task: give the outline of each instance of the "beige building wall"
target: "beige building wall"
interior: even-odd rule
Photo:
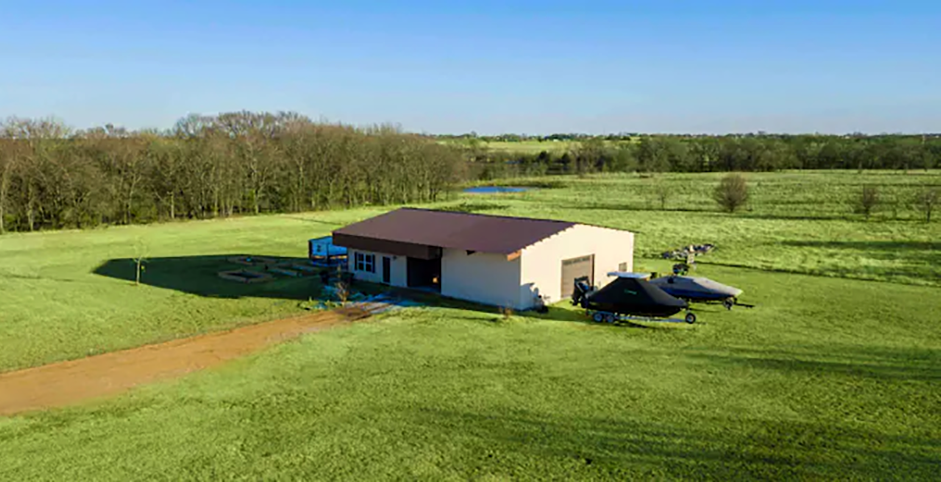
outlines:
[[[515,309],[523,309],[520,305],[520,257],[508,262],[506,255],[479,252],[468,255],[465,250],[444,249],[441,268],[441,294],[444,296],[498,306],[511,307]]]
[[[628,271],[633,271],[634,233],[584,225],[575,226],[543,240],[522,250],[521,256],[508,262],[506,255],[476,252],[470,255],[464,250],[444,249],[441,264],[441,295],[496,306],[512,307],[519,310],[532,308],[537,305],[537,295],[542,295],[548,304],[561,301],[562,261],[594,254],[594,283],[601,287],[612,280],[606,273],[618,271],[622,262]],[[407,257],[349,249],[349,268],[356,278],[369,282],[382,283],[382,256],[391,257],[391,285],[399,287],[407,287]],[[376,255],[376,273],[355,271],[355,252]]]
[[[621,263],[625,264],[626,271],[633,271],[634,234],[630,232],[584,225],[576,225],[570,228],[522,250],[520,286],[520,306],[534,306],[536,293],[544,297],[547,304],[555,303],[561,300],[561,292],[562,260],[594,255],[594,283],[599,287],[605,285],[614,279],[607,276],[609,272],[618,271]]]
[[[388,256],[391,260],[390,281],[392,286],[401,287],[407,287],[407,258],[404,256],[397,256],[380,253],[350,249],[348,252],[348,268],[354,275],[356,279],[374,283],[382,283],[382,258]],[[371,254],[375,256],[375,272],[359,271],[355,270],[355,252],[359,252],[367,255]]]

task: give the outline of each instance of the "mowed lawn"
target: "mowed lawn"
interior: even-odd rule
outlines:
[[[937,322],[941,304],[938,270],[940,223],[925,226],[906,210],[898,218],[866,222],[841,213],[832,198],[853,190],[854,174],[764,174],[754,180],[786,192],[788,184],[817,185],[817,189],[794,189],[793,199],[819,194],[787,211],[756,187],[753,211],[730,215],[709,211],[708,190],[715,176],[670,176],[667,181],[690,190],[664,209],[643,205],[647,179],[619,176],[563,180],[561,187],[500,196],[464,196],[443,204],[476,211],[571,219],[637,230],[640,254],[654,254],[678,243],[713,242],[719,246],[696,272],[742,288],[756,309],[701,309],[697,325],[600,326],[589,323],[564,303],[545,315],[519,315],[506,319],[490,312],[435,308],[408,309],[305,337],[214,370],[140,389],[126,396],[82,406],[0,419],[0,480],[255,479],[543,479],[548,478],[645,479],[935,479],[941,454],[941,337]],[[10,370],[250,322],[292,312],[319,288],[313,280],[285,280],[255,287],[231,286],[213,275],[228,254],[304,257],[307,239],[384,210],[376,209],[0,237],[0,370]],[[145,244],[153,263],[139,288],[130,281],[138,242]],[[936,177],[878,174],[879,179],[937,184]],[[666,270],[669,262],[639,257],[637,269]]]

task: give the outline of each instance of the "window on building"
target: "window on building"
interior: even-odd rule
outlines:
[[[621,272],[626,272],[627,270],[627,263],[625,262],[623,262],[619,264],[619,266],[618,270]]]
[[[375,254],[367,254],[356,252],[354,260],[354,269],[357,271],[375,273]]]

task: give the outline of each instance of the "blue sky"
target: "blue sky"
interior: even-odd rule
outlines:
[[[393,122],[408,130],[437,133],[668,132],[941,132],[941,2],[896,0],[574,1],[315,1],[33,1],[0,1],[0,116],[56,116],[79,128],[111,122],[131,128],[168,127],[185,114],[241,110],[294,110],[315,118],[358,124]]]

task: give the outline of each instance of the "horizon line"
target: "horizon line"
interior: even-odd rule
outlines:
[[[583,131],[536,133],[514,132],[510,131],[495,133],[479,133],[475,130],[463,132],[443,132],[435,133],[425,130],[406,129],[398,122],[388,121],[361,123],[350,123],[342,121],[332,121],[322,115],[316,118],[294,111],[287,110],[265,111],[252,111],[243,109],[223,111],[210,114],[189,113],[178,118],[177,122],[190,117],[213,118],[225,114],[246,113],[266,115],[295,114],[315,125],[330,125],[366,129],[372,127],[392,127],[403,133],[431,137],[487,138],[509,136],[515,136],[526,139],[546,139],[554,136],[585,137],[591,138],[612,136],[625,137],[660,136],[703,137],[744,136],[785,136],[790,137],[807,136],[868,137],[893,136],[919,136],[932,137],[941,136],[941,132],[921,131],[889,131],[874,132],[859,131],[845,132],[803,131],[797,132],[756,130],[752,131],[701,132],[685,131],[628,131],[624,130],[615,132],[604,131],[594,133]],[[161,128],[152,126],[129,128],[123,125],[111,123],[98,124],[87,127],[79,127],[71,125],[63,118],[55,115],[35,116],[21,116],[12,114],[0,117],[0,126],[15,120],[48,121],[56,122],[74,132],[82,132],[102,128],[116,128],[132,134],[153,131],[161,134],[173,132],[175,126]]]

